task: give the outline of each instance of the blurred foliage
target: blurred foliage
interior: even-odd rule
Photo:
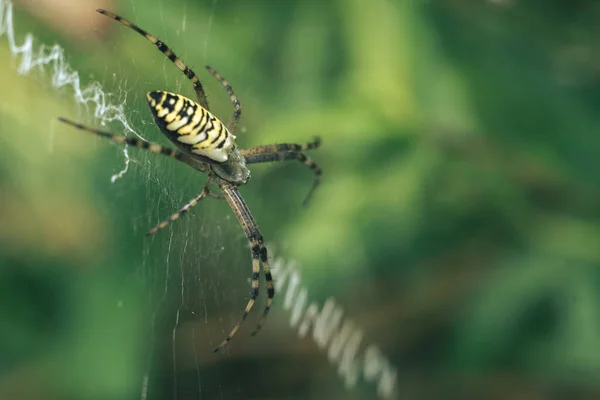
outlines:
[[[244,108],[238,139],[241,147],[274,142],[305,142],[318,133],[324,146],[311,155],[324,170],[324,181],[307,209],[300,206],[313,176],[298,164],[257,166],[243,193],[267,239],[279,254],[302,263],[303,278],[316,299],[334,296],[398,368],[399,394],[415,398],[563,398],[600,396],[600,144],[600,27],[600,5],[594,1],[388,1],[286,2],[237,0],[152,2],[123,0],[113,8],[165,41],[198,73],[209,93],[212,110],[226,121],[232,111],[225,92],[200,66],[210,64],[230,80]],[[233,341],[227,356],[213,356],[209,351],[229,330],[246,300],[250,261],[243,235],[226,204],[207,199],[181,221],[151,239],[142,233],[196,195],[205,179],[186,166],[132,149],[129,173],[112,185],[109,178],[125,165],[122,149],[54,122],[60,114],[94,125],[93,110],[73,104],[71,90],[51,88],[49,69],[19,76],[4,35],[0,41],[0,74],[5,95],[0,98],[0,383],[0,398],[138,398],[143,373],[150,364],[149,398],[198,398],[198,381],[204,398],[371,398],[374,388],[347,392],[322,353],[307,339],[298,342],[278,299],[263,333],[249,339],[250,319]],[[152,123],[143,95],[149,90],[164,89],[192,96],[191,84],[159,53],[135,33],[94,13],[90,6],[88,43],[40,23],[23,8],[15,8],[17,42],[30,30],[41,44],[60,43],[83,83],[98,80],[117,102],[124,101],[130,124],[147,139],[168,144]],[[116,123],[109,128],[120,134],[124,129]],[[289,351],[301,346],[302,355]]]

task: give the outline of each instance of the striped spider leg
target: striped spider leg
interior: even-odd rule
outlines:
[[[146,233],[146,236],[150,236],[155,234],[161,229],[165,228],[168,224],[177,220],[186,213],[200,201],[208,196],[211,196],[221,200],[222,195],[211,192],[211,187],[214,181],[214,176],[210,174],[209,175],[208,179],[202,191],[197,196],[192,199],[187,203],[179,210],[173,214],[167,219],[161,222]]]
[[[207,164],[195,161],[186,154],[174,149],[167,148],[155,143],[145,141],[141,139],[112,134],[112,133],[95,129],[72,121],[62,117],[58,117],[59,121],[72,126],[80,130],[85,131],[110,140],[116,143],[139,148],[147,150],[151,152],[168,156],[192,166],[201,172],[209,172],[210,168]],[[177,212],[172,215],[166,220],[160,223],[148,231],[145,236],[153,235],[159,230],[165,228],[169,223],[174,221],[191,209],[201,200],[208,196],[219,198],[223,197],[219,194],[213,193],[210,189],[214,181],[214,176],[210,175],[203,189],[198,196],[195,197],[186,204]]]
[[[235,95],[233,90],[228,81],[223,78],[218,72],[211,67],[207,65],[206,68],[214,77],[222,83],[229,95],[234,108],[233,114],[230,122],[227,127],[230,132],[235,132],[236,126],[241,116],[241,108],[240,103]]]
[[[265,282],[267,290],[267,301],[260,322],[252,333],[253,337],[260,330],[265,319],[271,307],[274,294],[274,285],[268,260],[268,254],[262,234],[247,205],[239,192],[237,186],[224,180],[220,180],[219,185],[226,199],[243,229],[247,237],[250,244],[252,259],[252,271],[250,299],[242,315],[231,331],[226,337],[218,346],[214,348],[213,352],[217,352],[225,346],[235,334],[241,326],[252,308],[258,295],[260,266],[262,264],[263,272],[265,276]]]
[[[207,110],[209,110],[207,96],[199,79],[192,69],[186,66],[184,62],[178,57],[174,53],[166,44],[154,36],[139,27],[130,21],[112,12],[101,9],[96,9],[97,12],[115,20],[139,33],[156,46],[158,50],[162,52],[173,64],[175,64],[192,83],[198,100],[201,106]]]
[[[191,80],[199,103],[181,95],[164,91],[148,91],[146,98],[155,122],[161,131],[178,149],[167,149],[157,144],[134,138],[129,138],[98,130],[61,118],[62,122],[69,124],[80,130],[87,131],[124,145],[133,146],[172,157],[189,165],[200,172],[208,173],[208,179],[202,191],[178,211],[148,231],[147,235],[152,235],[178,219],[203,199],[209,196],[225,198],[235,215],[249,242],[252,260],[252,274],[250,298],[240,318],[226,337],[213,351],[216,352],[223,348],[237,332],[254,305],[258,295],[261,267],[265,278],[267,297],[265,308],[253,335],[260,330],[271,307],[274,294],[274,287],[267,252],[261,232],[238,188],[248,182],[250,175],[247,164],[275,161],[298,160],[313,170],[316,179],[305,202],[309,199],[319,182],[321,170],[311,159],[304,155],[304,151],[317,148],[320,143],[318,139],[305,145],[291,144],[279,144],[253,147],[243,150],[237,148],[235,130],[241,116],[241,106],[230,84],[219,73],[207,65],[207,70],[223,85],[235,109],[227,127],[210,112],[203,87],[195,73],[182,62],[166,44],[129,21],[113,13],[99,9],[97,11],[136,31],[152,43]],[[216,182],[223,195],[214,194],[210,188]]]
[[[303,206],[307,205],[319,183],[322,172],[320,167],[309,157],[302,152],[318,148],[320,145],[320,137],[315,137],[312,142],[303,145],[286,143],[282,144],[265,145],[252,147],[240,150],[240,154],[245,158],[247,164],[263,163],[275,161],[297,160],[311,169],[315,176],[314,182],[308,194],[303,201]]]

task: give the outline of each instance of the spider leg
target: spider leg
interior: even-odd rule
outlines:
[[[184,214],[188,212],[191,208],[198,204],[199,201],[210,195],[219,198],[220,195],[212,193],[210,189],[213,183],[213,179],[210,175],[201,193],[192,199],[179,210],[173,214],[167,219],[161,222],[146,233],[146,237],[152,235],[156,233],[161,229],[165,228],[168,224],[177,220]]]
[[[252,259],[252,273],[250,298],[240,318],[229,334],[225,338],[212,352],[216,352],[223,348],[231,339],[240,328],[254,304],[258,295],[260,266],[262,261],[267,282],[268,298],[267,302],[261,323],[268,312],[272,303],[272,299],[274,295],[273,283],[268,262],[267,248],[264,245],[263,237],[249,209],[235,185],[223,180],[219,180],[219,185],[222,190],[225,197],[247,237],[250,244]]]
[[[270,310],[272,304],[272,300],[274,296],[274,282],[270,270],[270,266],[268,260],[267,250],[262,240],[261,240],[259,244],[260,248],[260,253],[261,261],[263,268],[263,272],[265,276],[265,281],[268,295],[266,304],[260,319],[254,331],[251,332],[251,336],[256,335],[261,329],[263,325]]]
[[[316,137],[314,141],[303,145],[295,144],[276,144],[252,147],[247,149],[240,150],[240,154],[245,157],[247,164],[263,163],[267,162],[293,160],[298,160],[312,170],[315,176],[314,182],[308,194],[304,200],[302,205],[306,206],[320,182],[320,178],[322,174],[321,168],[309,157],[303,154],[302,151],[314,149],[320,147],[320,139]]]
[[[209,108],[206,94],[199,79],[192,69],[188,68],[182,60],[174,54],[174,52],[163,42],[139,27],[130,21],[114,13],[101,9],[97,9],[98,12],[111,18],[132,29],[140,34],[155,45],[171,62],[177,66],[192,83],[199,102],[201,106],[208,110]]]
[[[247,149],[240,150],[241,154],[246,157],[258,155],[271,153],[292,152],[301,152],[309,150],[317,149],[321,144],[321,140],[319,137],[315,137],[312,142],[300,145],[300,144],[287,143],[277,144],[263,145],[251,147]]]
[[[207,65],[206,68],[214,77],[222,83],[230,97],[231,102],[233,103],[234,109],[233,115],[231,120],[228,125],[228,129],[232,135],[235,131],[236,126],[239,121],[241,114],[241,105],[228,81],[223,78],[215,69]]]
[[[161,145],[136,138],[132,138],[113,134],[109,132],[94,129],[59,116],[59,121],[70,125],[80,130],[92,133],[98,136],[106,138],[116,143],[123,144],[148,150],[154,153],[161,154],[174,158],[180,161],[186,162],[186,155],[177,150],[163,147]]]

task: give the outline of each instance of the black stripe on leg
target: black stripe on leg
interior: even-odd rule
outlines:
[[[268,263],[268,252],[266,247],[264,246],[262,236],[260,239],[260,258],[263,266],[263,270],[265,277],[267,292],[267,301],[260,319],[255,329],[251,334],[252,337],[257,334],[261,329],[263,325],[270,310],[273,298],[275,293],[272,275],[270,271],[270,267]]]
[[[158,40],[155,44],[158,49],[164,54],[174,63],[176,59],[177,61],[177,56],[169,49],[167,45],[162,42],[163,41]]]
[[[166,52],[165,53],[171,62],[172,60],[173,64],[178,58],[170,49]]]
[[[131,23],[127,25],[140,34],[144,36],[148,35],[148,33],[139,27]],[[116,17],[117,21],[121,21],[122,18],[118,16]]]
[[[260,255],[260,259],[263,263],[267,263],[268,262],[267,257],[268,259],[268,255],[267,250],[265,246],[261,246],[259,253]]]
[[[269,298],[273,298],[274,296],[274,287],[267,287],[267,294]],[[269,281],[272,282],[273,280],[271,272],[270,271],[265,273],[265,280],[269,282]]]
[[[260,259],[260,255],[261,249],[259,245],[260,244],[256,244],[252,247],[251,252],[252,250],[252,257],[256,259]]]
[[[250,295],[253,300],[255,300],[258,296],[259,292],[259,288],[252,288],[250,292]]]
[[[194,72],[186,66],[184,71],[183,71],[187,78],[192,79],[196,76]]]
[[[320,137],[315,137],[313,140],[313,142],[308,143],[305,145],[304,145],[302,150],[308,150],[315,149],[319,147],[321,143],[321,141]]]

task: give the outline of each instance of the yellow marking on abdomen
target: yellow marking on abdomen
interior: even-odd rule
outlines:
[[[234,147],[235,136],[230,134],[225,125],[208,111],[192,100],[174,93],[162,92],[160,101],[155,101],[159,91],[148,93],[148,100],[156,117],[164,123],[165,132],[178,133],[178,137],[171,137],[171,139],[193,147],[187,151],[201,155],[218,162],[224,162],[228,160],[230,154]]]
[[[201,122],[204,117],[204,110],[201,108],[197,108],[193,114],[189,123],[179,129],[177,132],[182,135],[188,135],[192,133],[194,135],[200,131],[203,125]],[[193,110],[191,106],[188,110],[189,115],[189,110]]]
[[[172,111],[165,116],[164,119],[166,122],[170,123],[174,121],[176,117],[180,112],[183,107],[184,103],[184,99],[181,95],[177,95],[177,100],[174,106]]]
[[[181,117],[181,115],[178,115],[178,118],[177,118],[172,122],[166,126],[167,129],[171,131],[176,131],[188,124],[188,118],[187,116]]]
[[[179,137],[178,136],[178,141],[182,142],[183,143],[191,145],[195,145],[200,142],[206,140],[206,134],[203,132],[197,135],[183,135]]]
[[[226,135],[226,130],[223,124],[215,118],[213,116],[212,121],[212,128],[205,131],[207,136],[206,140],[197,144],[193,147],[200,149],[207,149],[216,148],[215,144],[218,144],[222,138],[223,135]]]
[[[206,130],[206,127],[210,118],[210,114],[207,110],[203,109],[202,108],[202,113],[200,122],[199,123],[196,127],[195,126],[190,134],[195,135]]]

